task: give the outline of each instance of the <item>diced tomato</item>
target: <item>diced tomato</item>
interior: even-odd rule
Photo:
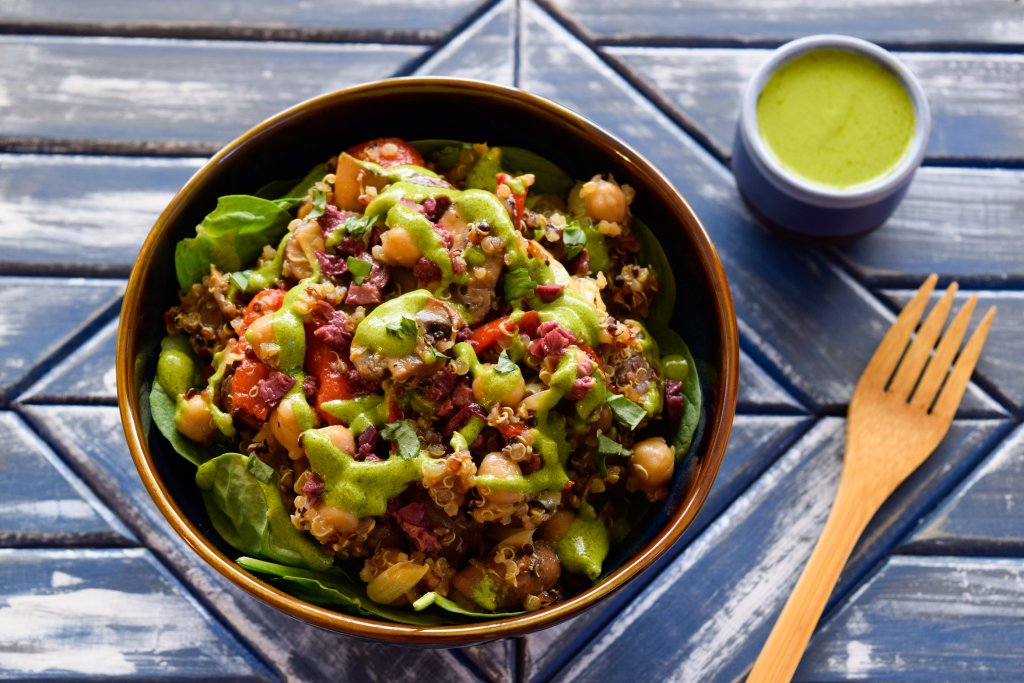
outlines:
[[[268,289],[258,292],[249,303],[243,317],[241,330],[239,331],[240,337],[252,322],[266,313],[278,310],[282,306],[285,293],[283,290],[275,289]]]
[[[525,432],[528,428],[526,424],[522,422],[515,423],[502,423],[496,427],[505,439],[510,439]]]
[[[258,382],[268,378],[270,370],[266,365],[257,359],[243,358],[236,368],[231,382],[232,402],[232,411],[245,413],[256,418],[262,422],[266,420],[271,409],[261,398],[257,388]]]
[[[538,326],[540,325],[539,312],[530,310],[532,311],[526,311],[520,318],[518,324],[518,330],[521,332],[526,334],[531,337],[535,337]]]
[[[317,381],[317,394],[315,400],[315,406],[319,415],[326,423],[331,425],[340,424],[338,419],[321,409],[322,404],[329,401],[351,398],[353,394],[349,380],[338,368],[338,354],[327,346],[320,338],[312,334],[306,334],[306,349],[305,366],[307,373],[316,377]]]
[[[375,163],[384,168],[388,168],[399,165],[412,164],[420,166],[424,166],[424,160],[418,151],[407,142],[399,138],[390,137],[371,140],[352,147],[347,150],[348,154],[358,159]]]

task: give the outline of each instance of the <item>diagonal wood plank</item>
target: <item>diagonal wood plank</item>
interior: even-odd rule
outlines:
[[[1024,503],[1024,427],[1018,426],[1014,433],[1001,444],[978,468],[921,526],[900,548],[901,552],[937,554],[985,554],[997,551],[1001,554],[1024,556],[1024,527],[1020,524],[1019,506]]]
[[[173,195],[201,165],[203,160],[191,158],[181,159],[23,155],[0,154],[0,241],[5,246],[0,253],[0,272],[11,274],[20,273],[127,277],[143,240],[160,212]]]
[[[315,4],[298,5],[262,0],[242,3],[221,1],[185,0],[166,2],[159,0],[136,0],[130,3],[79,2],[75,0],[0,0],[0,24],[25,33],[34,31],[98,33],[140,35],[172,35],[232,37],[252,39],[329,40],[373,39],[434,41],[452,29],[480,5],[480,0],[375,0],[370,7],[345,0],[321,0]]]
[[[194,680],[273,681],[271,672],[240,645],[221,625],[214,621],[146,550],[0,549],[0,668],[4,678],[42,680],[85,680],[103,677],[136,677],[147,680]]]
[[[4,294],[4,306],[0,308],[0,406],[9,400],[49,362],[53,360],[52,356],[62,350],[87,331],[116,304],[122,294],[124,283],[116,280],[70,280],[39,278],[0,277],[0,286]]]
[[[763,367],[775,367],[772,377],[786,377],[793,385],[783,387],[808,407],[825,411],[839,411],[847,402],[856,379],[894,316],[868,291],[835,266],[820,250],[791,244],[766,233],[746,211],[729,172],[585,46],[534,4],[523,4],[521,87],[551,98],[574,109],[625,140],[655,164],[677,187],[693,208],[717,246],[729,281],[746,350]],[[1004,410],[972,385],[961,407],[961,415],[1000,415]]]
[[[137,541],[132,534],[24,423],[16,414],[10,411],[0,411],[0,471],[7,474],[0,478],[0,547],[55,546],[112,546],[135,545]]]
[[[636,0],[627,3],[615,0],[548,0],[554,6],[580,23],[591,33],[606,41],[655,41],[705,44],[709,42],[746,43],[777,43],[814,33],[846,33],[889,44],[910,45],[967,45],[1019,46],[1024,40],[1024,18],[1015,4],[994,0],[976,0],[968,4],[952,0],[863,0],[845,3],[821,3],[810,0],[735,0],[727,3],[711,0],[666,3],[655,0]]]
[[[116,373],[114,365],[118,320],[113,320],[76,348],[18,397],[17,403],[117,404]]]
[[[447,43],[415,71],[417,76],[442,76],[479,79],[512,87],[515,81],[516,47],[515,20],[516,8],[514,0],[502,0],[476,21]]]
[[[369,80],[391,76],[425,52],[423,47],[399,45],[328,45],[181,40],[0,36],[0,63],[7,65],[0,85],[0,142],[96,148],[104,145],[124,149],[211,152],[265,118],[313,96]]]
[[[343,676],[353,680],[388,681],[405,680],[411,672],[430,672],[433,681],[460,683],[476,683],[478,677],[447,649],[422,650],[350,638],[301,622],[249,596],[201,561],[170,527],[154,505],[137,474],[125,442],[117,408],[101,406],[26,406],[23,410],[30,420],[121,518],[160,559],[174,569],[190,589],[202,597],[205,604],[269,662],[281,677],[289,681],[319,682]]]
[[[904,682],[995,683],[1018,680],[1024,667],[1024,559],[948,557],[898,557],[893,557],[813,639],[793,681],[827,683],[855,680]]]

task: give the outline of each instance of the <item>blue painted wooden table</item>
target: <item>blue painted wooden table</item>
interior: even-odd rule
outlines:
[[[603,680],[737,681],[746,673],[824,523],[840,470],[844,409],[856,377],[908,293],[932,270],[999,306],[999,315],[969,393],[943,446],[889,501],[855,550],[796,675],[798,681],[1024,681],[1024,218],[1024,6],[1008,0],[853,0],[840,4],[799,0],[696,0],[664,7],[655,0],[383,0],[300,3],[137,0],[133,3],[0,0],[0,542],[0,677],[22,679],[125,677],[163,679],[548,681]],[[699,518],[672,554],[600,609],[534,636],[455,651],[421,651],[355,641],[302,624],[244,595],[209,569],[172,533],[143,490],[127,452],[116,407],[113,366],[116,320],[124,285],[139,246],[164,202],[217,147],[257,121],[309,96],[371,79],[408,74],[458,75],[518,86],[568,105],[626,140],[660,167],[690,201],[721,251],[737,307],[743,352],[739,412],[719,479]],[[737,196],[727,164],[740,89],[769,49],[791,38],[818,32],[847,32],[891,47],[918,74],[930,99],[935,121],[926,162],[896,215],[877,232],[845,248],[811,248],[781,242],[758,226]]]

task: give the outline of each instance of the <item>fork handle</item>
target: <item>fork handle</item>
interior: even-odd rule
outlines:
[[[802,573],[751,670],[747,683],[784,683],[791,680],[837,580],[852,550],[877,508],[870,499],[875,496],[862,496],[844,470],[837,494],[824,528]]]

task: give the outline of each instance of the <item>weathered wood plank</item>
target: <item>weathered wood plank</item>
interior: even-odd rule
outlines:
[[[899,550],[906,552],[941,554],[977,554],[997,551],[1001,554],[1024,555],[1024,531],[1018,510],[1024,499],[1024,427],[1018,427],[946,501],[932,514]]]
[[[740,366],[739,389],[737,403],[738,412],[764,411],[787,412],[806,412],[800,403],[783,389],[745,352],[741,350],[740,357]]]
[[[1024,109],[1024,57],[1017,55],[911,52],[897,52],[897,56],[906,63],[919,79],[928,98],[933,122],[925,163],[981,160],[985,163],[1020,162],[1024,157],[1024,131],[1005,113]],[[655,91],[680,119],[689,123],[707,140],[719,157],[730,157],[742,93],[753,72],[771,53],[765,50],[648,48],[613,47],[606,49],[607,54],[620,63],[636,79]]]
[[[793,417],[747,416],[739,415],[735,421],[728,449],[711,493],[691,527],[678,544],[640,579],[626,587],[600,607],[590,611],[566,623],[524,638],[526,657],[525,680],[542,680],[565,664],[599,628],[633,600],[644,584],[660,582],[659,575],[683,549],[720,515],[722,511],[768,467],[810,424],[809,419]]]
[[[116,373],[114,365],[118,320],[113,320],[61,360],[50,370],[18,397],[18,403],[117,404]]]
[[[509,86],[515,83],[515,22],[516,16],[515,5],[512,0],[503,0],[445,45],[416,70],[416,76],[443,76],[478,79]]]
[[[616,134],[651,160],[679,189],[697,213],[718,248],[733,294],[741,334],[751,343],[744,348],[761,366],[777,368],[773,375],[790,378],[795,397],[809,407],[836,411],[846,404],[856,380],[893,316],[864,288],[841,271],[817,249],[790,244],[768,234],[750,216],[739,197],[731,173],[589,50],[543,12],[530,4],[524,4],[521,87],[564,103]],[[1002,409],[973,386],[961,408],[961,415],[1003,414]]]
[[[46,156],[30,155],[0,155],[0,241],[5,246],[0,254],[0,273],[13,273],[93,275],[127,277],[139,248],[157,216],[173,195],[202,164],[201,159],[167,159],[112,157]]]
[[[138,477],[125,442],[117,408],[103,406],[25,406],[24,413],[52,444],[71,462],[104,501],[110,505],[148,548],[176,571],[193,591],[202,596],[213,612],[259,653],[285,680],[318,682],[340,678],[386,682],[405,680],[411,675],[427,672],[438,682],[474,683],[479,680],[457,657],[447,650],[422,650],[352,639],[304,623],[250,597],[208,566],[177,536],[157,510]]]
[[[1024,291],[988,291],[962,291],[956,295],[955,305],[959,307],[972,294],[979,296],[974,322],[975,326],[982,313],[990,306],[996,306],[998,311],[982,354],[976,368],[976,377],[981,377],[990,391],[1000,395],[1003,400],[1013,405],[1015,414],[1024,415],[1024,367],[1021,340],[1024,329]],[[885,291],[901,308],[914,292],[910,290]],[[940,296],[934,295],[933,303]]]
[[[1024,172],[1013,170],[926,168],[919,170],[906,196],[896,212],[884,226],[853,244],[837,249],[838,256],[872,283],[913,286],[933,271],[969,286],[1024,287],[1024,241],[1020,237],[1020,223],[1024,210]]]
[[[3,678],[45,680],[80,680],[104,677],[134,677],[150,680],[271,680],[271,672],[246,651],[221,625],[214,621],[146,550],[0,550],[0,671]]]
[[[137,542],[131,533],[24,423],[14,412],[0,410],[0,474],[0,547],[46,546],[114,546],[133,545]]]
[[[822,683],[858,680],[929,683],[933,681],[974,683],[1016,681],[1024,670],[1024,561],[1019,559],[932,557],[893,557],[813,639],[793,680]]]
[[[613,0],[546,0],[601,39],[616,41],[673,41],[704,44],[711,42],[776,43],[815,33],[844,33],[888,44],[909,45],[954,45],[973,44],[1019,46],[1024,40],[1024,17],[1015,4],[996,0],[980,0],[964,3],[953,0],[864,0],[846,3],[818,3],[811,0],[779,0],[767,3],[762,0],[740,0],[724,3],[717,0],[694,0],[683,3],[666,3],[655,0],[638,0],[626,3]]]
[[[0,277],[0,286],[4,294],[4,304],[0,309],[0,405],[4,404],[50,361],[52,356],[71,342],[111,309],[122,294],[124,283],[116,280],[95,280]]]
[[[159,0],[137,0],[129,4],[97,2],[83,3],[73,0],[38,1],[30,0],[0,0],[0,25],[12,31],[101,32],[134,35],[164,35],[205,36],[295,40],[340,40],[365,38],[432,41],[439,39],[475,10],[481,0],[373,0],[369,3],[353,3],[346,0],[322,0],[314,4],[299,5],[265,1],[240,3],[223,1],[181,0],[166,2]]]
[[[751,664],[820,533],[837,485],[842,445],[843,420],[830,418],[823,420],[781,458],[740,497],[641,594],[582,651],[568,663],[558,680],[674,680],[710,682],[739,680]],[[841,577],[835,595],[844,594],[882,557],[923,511],[973,465],[1001,425],[996,422],[956,422],[944,444],[896,493],[871,525]]]
[[[354,84],[390,76],[425,51],[421,47],[397,45],[327,45],[104,38],[25,37],[5,36],[0,37],[0,62],[6,65],[4,80],[0,81],[0,140],[15,141],[70,141],[94,147],[107,143],[133,149],[177,149],[211,152],[259,121],[307,98]]]

